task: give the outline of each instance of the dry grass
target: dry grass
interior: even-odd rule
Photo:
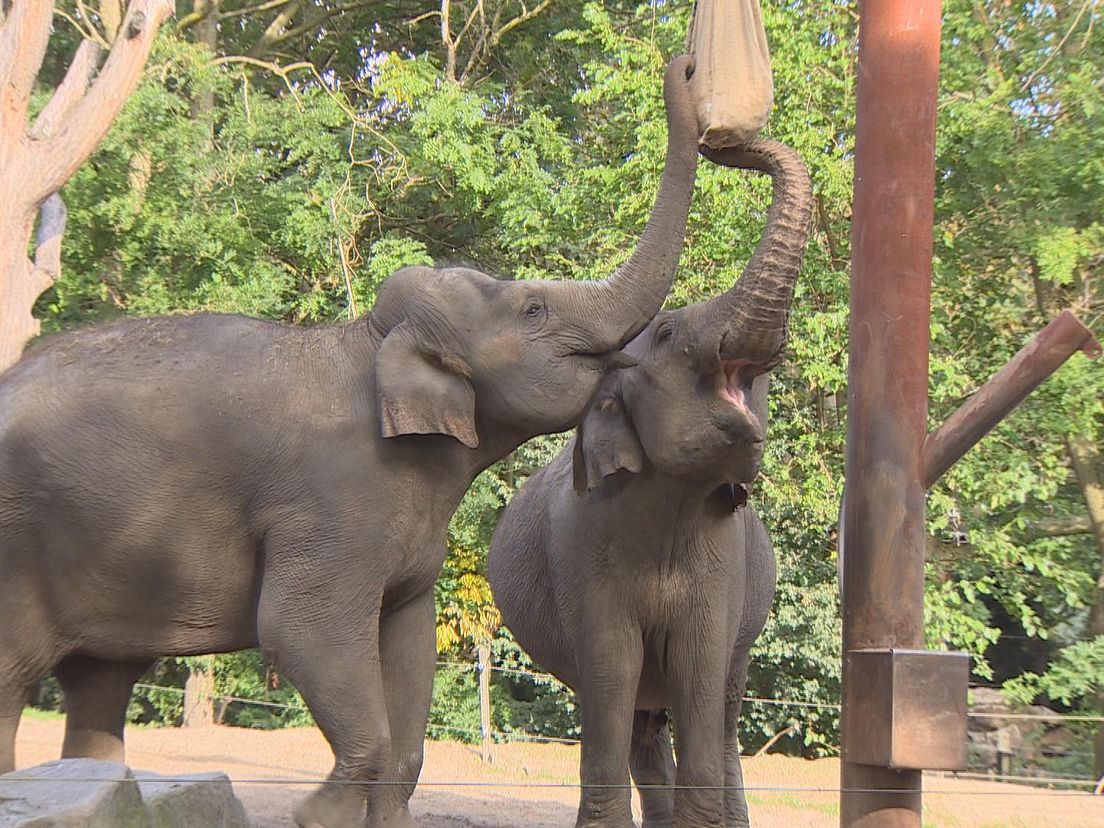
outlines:
[[[495,764],[483,765],[476,750],[462,744],[427,743],[427,760],[412,808],[424,828],[569,828],[574,824],[577,789],[578,748],[560,745],[507,744],[497,746]],[[198,730],[136,729],[128,731],[128,762],[134,767],[165,774],[223,770],[235,781],[235,788],[259,828],[288,828],[293,804],[311,788],[305,782],[325,775],[333,758],[318,730],[310,728],[268,732],[226,728]],[[924,825],[954,828],[1097,828],[1104,825],[1104,798],[995,783],[928,777],[926,784]],[[829,791],[838,785],[838,762],[832,760],[808,761],[776,756],[745,759],[744,768],[753,823],[757,828],[818,828],[838,825],[838,794]],[[62,736],[63,721],[24,717],[17,745],[19,768],[58,758]]]

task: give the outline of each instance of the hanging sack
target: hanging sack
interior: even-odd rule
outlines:
[[[769,51],[758,0],[698,0],[693,12],[686,50],[696,58],[696,68],[689,84],[696,106],[701,144],[716,149],[738,146],[752,140],[766,123],[773,103],[773,88]]]

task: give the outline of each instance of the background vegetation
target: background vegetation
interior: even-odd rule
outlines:
[[[176,21],[163,31],[143,81],[104,144],[63,191],[70,210],[61,277],[37,306],[47,332],[133,314],[227,310],[312,325],[368,313],[379,281],[402,263],[464,261],[508,278],[584,278],[608,274],[633,246],[656,189],[664,151],[661,69],[685,41],[689,3],[549,0],[309,0],[180,0]],[[1062,307],[1071,306],[1099,332],[1099,277],[1104,259],[1104,38],[1100,3],[945,0],[931,365],[931,420],[937,424]],[[1100,468],[1102,373],[1077,356],[930,492],[927,608],[931,645],[970,651],[977,681],[1008,685],[1022,699],[1045,698],[1068,709],[1104,713],[1104,616]],[[775,71],[776,105],[766,134],[796,146],[812,169],[817,221],[796,300],[789,360],[775,373],[769,455],[754,496],[776,543],[781,579],[774,611],[756,652],[749,692],[758,697],[833,702],[839,695],[839,616],[835,546],[846,407],[847,311],[856,42],[856,6],[843,0],[762,0]],[[497,514],[529,473],[553,456],[563,438],[548,436],[524,446],[478,479],[452,523],[449,560],[437,587],[439,648],[443,661],[470,661],[474,645],[490,641],[499,667],[534,669],[498,622],[484,574],[485,549]],[[701,169],[673,305],[699,301],[729,285],[755,246],[769,202],[769,182],[705,165]],[[497,727],[554,736],[577,735],[573,700],[551,681],[499,673],[495,693]],[[743,723],[748,749],[793,726],[779,746],[812,755],[836,750],[835,711],[752,704]],[[249,652],[215,659],[216,692],[301,705],[293,690]],[[472,674],[449,669],[438,677],[433,735],[479,727]],[[101,25],[94,7],[62,1],[43,80],[56,82],[69,59],[78,28],[92,33]],[[224,721],[262,727],[304,720],[304,712],[229,705]],[[172,722],[180,718],[179,697],[147,690],[133,706],[136,719]],[[160,665],[156,681],[181,687],[188,664]]]

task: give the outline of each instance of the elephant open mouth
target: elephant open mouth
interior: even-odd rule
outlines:
[[[720,384],[720,394],[723,399],[736,408],[751,414],[748,403],[751,391],[752,384],[756,376],[762,372],[759,367],[747,360],[737,360],[733,361],[723,361],[721,365],[722,377]]]

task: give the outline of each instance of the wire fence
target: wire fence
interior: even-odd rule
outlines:
[[[884,789],[825,786],[794,786],[760,785],[730,786],[724,785],[708,786],[633,784],[589,784],[584,786],[573,782],[554,782],[546,781],[418,780],[418,788],[505,789],[565,789],[628,790],[703,791],[759,793],[767,792],[820,794],[861,793],[916,795],[913,789]],[[366,781],[305,776],[276,778],[235,778],[228,780],[234,785],[316,786],[325,783],[332,785],[382,788],[407,786],[408,782],[385,780]],[[923,794],[990,797],[1038,797],[1038,789],[1008,790],[968,790],[923,787]],[[17,772],[5,774],[0,782],[103,783],[104,777],[86,776],[39,776]],[[1085,799],[1093,797],[1093,793],[1074,791],[1048,791],[1048,797],[1068,799]],[[194,776],[170,776],[156,775],[157,783],[187,784],[196,782]],[[990,777],[980,777],[988,781]]]
[[[1002,772],[999,763],[997,769],[947,772],[932,772],[930,776],[983,780],[1075,788],[1089,788],[1088,794],[1104,789],[1104,781],[1087,776],[1053,770],[1031,773]],[[435,722],[432,726],[434,731],[503,743],[515,742],[572,745],[580,744],[580,739],[529,733],[517,730],[504,731],[495,727],[491,721],[484,719],[480,727],[466,727]],[[1104,721],[1104,716],[1089,715],[969,711],[969,717],[976,719],[1027,721],[1033,720],[1050,724],[1083,723],[1098,723]],[[749,695],[742,698],[745,703],[780,706],[790,708],[840,711],[840,704],[836,702],[767,698]],[[205,697],[220,704],[235,703],[310,713],[306,706],[224,694],[214,693]],[[553,674],[490,664],[487,669],[492,673],[562,685]],[[438,661],[436,667],[480,674],[480,664],[457,661]],[[137,683],[136,688],[185,695],[183,688],[144,683]],[[1020,746],[1006,746],[1002,753],[1026,757],[1036,755],[1039,749]],[[545,783],[520,782],[502,783],[470,783],[503,787],[543,787]],[[1060,756],[1093,757],[1092,750],[1079,751],[1063,747]],[[235,784],[268,784],[268,780],[234,780]],[[822,789],[797,787],[784,790],[814,792]],[[462,784],[453,782],[432,782],[418,784],[443,785]],[[321,779],[310,779],[303,783],[316,783]],[[840,789],[833,788],[829,791],[838,793]],[[941,793],[937,789],[925,793]]]

